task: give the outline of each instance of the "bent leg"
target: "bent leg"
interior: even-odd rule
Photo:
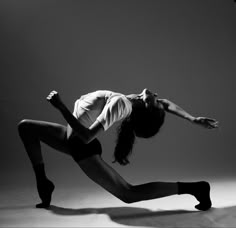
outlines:
[[[41,151],[40,140],[53,148],[66,154],[70,154],[68,147],[65,142],[66,138],[66,127],[62,125],[43,121],[33,120],[22,120],[18,125],[18,131],[34,169],[35,175],[36,175],[37,189],[40,197],[42,201],[42,203],[36,205],[36,207],[41,208],[45,208],[49,207],[51,200],[52,193],[54,189],[54,185],[47,177],[45,173],[42,155]]]
[[[86,174],[86,175],[109,192],[121,200],[127,203],[131,203],[135,202],[163,197],[173,195],[178,193],[178,188],[177,183],[160,182],[156,182],[148,183],[140,185],[132,185],[127,182],[111,167],[98,155],[96,155],[91,157],[84,160],[77,162],[81,168]]]
[[[45,121],[33,120],[26,119],[19,122],[18,127],[19,134],[22,140],[24,145],[32,164],[35,165],[43,163],[43,160],[41,150],[40,141],[41,141],[58,151],[68,154],[70,154],[68,147],[65,140],[66,132],[67,128],[65,126],[55,123],[47,122]]]

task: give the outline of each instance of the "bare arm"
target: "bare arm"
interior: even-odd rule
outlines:
[[[168,112],[176,115],[180,117],[190,121],[193,122],[195,119],[195,117],[190,114],[183,109],[181,107],[174,103],[166,99],[158,99],[159,103],[160,101],[164,107],[164,109]]]
[[[209,118],[205,117],[195,117],[190,114],[181,108],[181,107],[174,103],[166,99],[158,99],[158,100],[164,107],[165,111],[176,115],[190,121],[191,122],[199,125],[205,128],[210,129],[217,128],[218,126],[218,121],[217,121],[214,119]]]
[[[95,138],[96,138],[97,134],[103,130],[103,127],[101,123],[97,121],[95,121],[93,125],[89,128],[84,127],[72,114],[66,106],[61,100],[58,93],[56,91],[52,91],[48,97],[47,98],[47,99],[53,106],[59,110],[65,119],[71,127],[77,134],[77,135],[83,142],[87,144]]]
[[[74,130],[75,130],[79,138],[86,144],[92,141],[98,134],[100,132],[103,130],[103,127],[101,123],[97,121],[95,121],[93,125],[89,128],[84,127],[72,114],[65,105],[63,107],[59,109],[59,110],[65,119],[72,128]]]

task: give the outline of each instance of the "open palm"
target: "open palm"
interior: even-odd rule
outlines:
[[[209,129],[218,128],[218,124],[219,122],[214,119],[209,118],[205,117],[197,117],[194,119],[194,123],[195,123],[205,128]]]

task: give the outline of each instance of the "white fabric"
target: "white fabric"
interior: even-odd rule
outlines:
[[[109,128],[116,122],[122,120],[130,115],[132,110],[132,106],[131,102],[127,99],[125,95],[107,90],[100,90],[81,96],[80,99],[76,100],[74,107],[73,115],[79,120],[81,124],[88,128],[97,120],[101,123],[105,131]]]

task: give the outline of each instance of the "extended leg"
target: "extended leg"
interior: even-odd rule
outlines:
[[[100,185],[105,189],[118,198],[123,201],[127,203],[132,203],[140,201],[154,199],[169,196],[176,194],[182,194],[179,190],[179,183],[173,182],[155,182],[147,183],[139,185],[132,185],[127,182],[111,167],[102,159],[100,155],[96,155],[79,162],[78,163],[81,168],[92,180]],[[207,189],[199,183],[188,183],[188,187],[181,185],[183,193],[193,194],[200,202],[200,206],[201,204],[202,197],[208,195]],[[202,210],[206,210],[210,208],[212,204],[204,204],[204,207],[196,207],[197,209]],[[196,190],[192,191],[193,187]],[[198,198],[201,194],[201,199]],[[191,190],[188,189],[191,188]]]
[[[178,188],[177,183],[163,182],[155,182],[139,185],[132,185],[127,182],[111,167],[98,155],[96,155],[79,162],[78,163],[81,168],[92,180],[100,185],[108,191],[123,201],[127,203],[131,203],[135,202],[163,197],[173,195],[178,193]]]
[[[53,148],[66,154],[70,154],[67,147],[65,142],[66,128],[65,126],[54,123],[47,122],[43,121],[33,120],[22,120],[18,125],[18,131],[34,169],[36,177],[38,193],[43,203],[36,205],[36,207],[42,207],[46,208],[50,205],[51,197],[54,187],[53,183],[47,178],[45,173],[42,154],[41,151],[40,140]]]

